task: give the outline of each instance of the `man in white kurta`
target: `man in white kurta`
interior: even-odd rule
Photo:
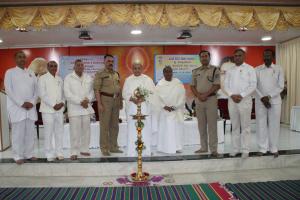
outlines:
[[[243,158],[247,158],[249,156],[251,135],[250,125],[251,125],[252,95],[256,88],[256,83],[257,83],[255,71],[253,67],[245,63],[244,62],[245,56],[245,52],[241,49],[237,49],[234,53],[234,58],[235,66],[225,74],[225,90],[229,96],[228,105],[229,112],[232,125],[232,144],[233,150],[229,155],[234,156],[241,152]]]
[[[57,63],[54,61],[49,61],[47,65],[48,72],[40,77],[38,82],[39,88],[39,95],[41,99],[40,111],[42,114],[44,129],[45,140],[44,147],[46,157],[48,161],[53,161],[56,157],[59,161],[64,159],[63,150],[63,135],[64,131],[63,122],[64,100],[63,93],[63,81],[57,74]]]
[[[179,79],[173,77],[172,67],[168,66],[163,69],[164,78],[160,80],[156,86],[156,94],[158,95],[160,111],[159,114],[158,143],[157,148],[160,152],[173,154],[182,150],[182,142],[184,122],[184,116],[185,94],[185,89],[183,85]]]
[[[153,113],[153,99],[155,90],[155,86],[152,79],[146,75],[142,74],[142,64],[133,64],[132,70],[134,75],[129,76],[125,81],[123,88],[122,94],[125,101],[125,107],[127,119],[127,130],[128,134],[127,147],[127,155],[131,157],[137,156],[136,147],[137,135],[136,128],[135,124],[136,120],[133,120],[132,115],[135,115],[137,112],[137,101],[134,97],[134,91],[139,87],[145,88],[153,93],[143,102],[141,104],[141,111],[143,115],[148,115],[144,121],[144,127],[142,131],[142,139],[146,148],[142,151],[144,156],[151,156],[152,122],[152,118],[151,114]]]
[[[23,51],[18,51],[15,55],[15,59],[17,66],[6,71],[4,83],[7,96],[7,101],[8,115],[12,128],[12,145],[13,157],[17,164],[23,164],[25,159],[37,160],[34,156],[34,136],[36,132],[35,130],[34,123],[37,119],[37,115],[35,107],[36,102],[37,98],[37,80],[35,74],[31,70],[25,69],[26,57]]]
[[[84,63],[79,59],[75,61],[74,70],[71,74],[67,75],[64,81],[64,93],[67,103],[68,114],[70,125],[70,132],[71,154],[71,159],[76,161],[79,151],[82,156],[90,156],[89,150],[90,134],[90,118],[94,111],[91,104],[94,99],[93,84],[93,80],[88,74],[84,73]]]
[[[280,126],[281,104],[282,102],[280,94],[284,87],[284,75],[283,71],[281,67],[272,63],[272,61],[274,58],[274,54],[272,50],[266,49],[263,54],[264,60],[264,64],[257,67],[256,70],[257,80],[256,99],[255,103],[256,107],[256,124],[258,141],[259,151],[258,155],[262,155],[269,151],[275,156],[273,157],[278,157],[278,141],[280,130]]]

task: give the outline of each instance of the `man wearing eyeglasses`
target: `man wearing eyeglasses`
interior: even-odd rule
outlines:
[[[209,147],[212,157],[218,157],[217,144],[218,146],[217,129],[217,120],[218,116],[217,111],[217,100],[216,93],[220,87],[220,77],[219,70],[214,66],[210,65],[210,53],[207,51],[201,51],[199,54],[200,58],[201,66],[197,68],[192,71],[192,76],[191,89],[193,93],[196,97],[196,116],[198,120],[198,126],[200,134],[200,138],[201,148],[194,153],[207,153]]]

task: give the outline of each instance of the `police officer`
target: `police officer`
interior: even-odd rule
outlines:
[[[217,100],[216,93],[220,87],[220,75],[219,70],[214,66],[210,65],[210,53],[204,50],[199,53],[200,59],[202,66],[197,68],[192,71],[192,76],[191,89],[193,93],[196,97],[196,116],[198,120],[198,125],[200,136],[201,148],[194,153],[204,153],[208,152],[208,139],[209,141],[209,148],[213,157],[218,157],[217,147],[218,143],[217,132],[217,120],[218,116],[217,111]],[[207,126],[208,128],[208,135],[207,132]]]
[[[119,110],[123,108],[122,101],[120,79],[118,72],[114,71],[113,68],[114,59],[112,55],[105,55],[104,58],[105,65],[105,69],[101,70],[96,73],[94,81],[94,88],[97,101],[99,115],[100,129],[100,145],[101,151],[104,156],[110,156],[110,152],[113,153],[121,153],[123,152],[119,149],[117,141],[119,129]]]

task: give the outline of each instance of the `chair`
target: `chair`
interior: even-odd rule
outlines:
[[[36,105],[36,109],[38,118],[36,122],[35,120],[35,123],[37,131],[37,137],[39,140],[39,126],[42,125],[43,125],[42,114],[43,113],[39,112],[40,108],[40,103],[37,103]]]
[[[255,100],[253,97],[252,102],[252,106],[251,115],[251,119],[256,119],[255,106]]]
[[[218,107],[220,112],[220,116],[224,121],[224,134],[225,132],[226,120],[230,120],[230,117],[228,107],[228,99],[218,99]],[[251,119],[256,119],[255,108],[255,100],[253,97],[252,102]],[[232,124],[231,126],[231,132],[232,130]]]
[[[93,101],[95,102],[92,102],[92,108],[94,109],[96,118],[96,121],[100,121],[99,118],[99,114],[97,101]],[[122,123],[122,119],[120,118],[119,119],[119,123]],[[125,106],[125,104],[122,105]],[[121,110],[120,113],[121,114]],[[121,117],[123,116],[119,116]]]
[[[225,135],[226,124],[226,120],[230,120],[230,117],[228,107],[228,99],[218,99],[218,108],[220,112],[220,116],[224,121],[224,133]],[[232,127],[231,125],[231,129],[232,131]]]

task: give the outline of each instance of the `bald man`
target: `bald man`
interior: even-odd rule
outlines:
[[[136,128],[135,124],[136,120],[132,119],[132,115],[135,115],[137,111],[137,103],[141,103],[142,114],[147,115],[146,119],[144,121],[143,136],[143,141],[146,148],[143,152],[143,156],[151,156],[152,131],[152,116],[154,107],[153,106],[153,98],[152,98],[155,94],[155,86],[153,80],[148,76],[142,73],[143,67],[140,63],[136,63],[132,65],[132,70],[133,74],[126,78],[123,89],[122,93],[125,100],[126,106],[127,123],[128,137],[127,154],[129,157],[133,157],[137,155],[135,143],[137,139]],[[134,97],[134,91],[139,87],[144,88],[152,92],[147,99],[145,99],[141,102]]]

